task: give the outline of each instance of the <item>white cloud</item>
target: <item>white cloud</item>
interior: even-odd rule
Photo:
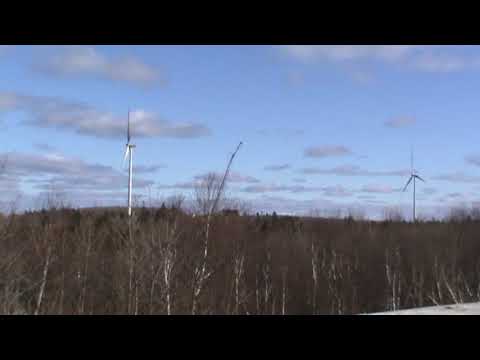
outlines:
[[[157,70],[134,57],[130,56],[114,59],[108,58],[93,47],[76,46],[72,46],[57,54],[48,59],[45,63],[37,63],[34,68],[38,71],[53,76],[81,76],[88,75],[105,79],[117,81],[122,81],[146,87],[163,82]]]
[[[61,128],[74,131],[79,134],[107,138],[124,138],[126,131],[126,117],[120,117],[108,112],[101,112],[85,104],[71,102],[55,97],[34,96],[12,93],[0,92],[0,110],[9,111],[24,111],[29,117],[26,124],[31,126]],[[142,110],[131,111],[130,117],[131,123],[131,132],[133,137],[193,138],[210,135],[210,131],[206,126],[196,123],[172,123],[161,118],[156,114]]]

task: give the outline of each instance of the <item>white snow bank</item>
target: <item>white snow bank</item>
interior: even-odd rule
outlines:
[[[480,315],[480,302],[476,303],[462,304],[457,304],[437,306],[411,309],[395,311],[379,313],[372,313],[366,315]]]

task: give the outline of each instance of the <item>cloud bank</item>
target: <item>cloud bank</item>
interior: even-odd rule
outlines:
[[[67,101],[57,97],[32,96],[8,92],[0,92],[0,111],[20,111],[26,113],[28,117],[24,124],[30,126],[69,130],[78,134],[104,138],[126,138],[127,116],[117,116],[109,112],[102,112],[83,103]],[[152,138],[157,137],[187,139],[196,138],[211,135],[210,129],[204,125],[197,123],[173,123],[164,119],[153,113],[142,110],[138,110],[130,112],[131,129],[132,137],[143,138]]]

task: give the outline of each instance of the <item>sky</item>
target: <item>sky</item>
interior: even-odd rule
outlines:
[[[189,202],[201,178],[209,172],[223,172],[232,153],[241,140],[243,145],[234,161],[226,196],[240,202],[251,211],[285,214],[334,214],[350,212],[380,219],[386,212],[399,211],[407,218],[411,216],[412,188],[402,191],[409,177],[411,149],[414,153],[414,168],[427,182],[417,182],[417,214],[421,217],[440,217],[453,207],[480,205],[480,149],[476,142],[479,132],[480,48],[476,46],[371,45],[143,46],[28,46],[0,45],[0,126],[2,139],[0,187],[2,208],[30,209],[40,207],[52,193],[64,197],[73,207],[126,205],[127,174],[123,159],[125,149],[127,113],[131,112],[132,141],[136,146],[134,153],[134,194],[137,202],[160,201],[182,193]]]

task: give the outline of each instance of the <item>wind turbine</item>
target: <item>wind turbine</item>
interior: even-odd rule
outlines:
[[[137,146],[135,145],[130,143],[131,136],[130,131],[130,110],[128,111],[127,134],[127,138],[126,149],[124,159],[124,164],[128,155],[129,157],[129,166],[128,189],[128,216],[130,217],[132,214],[132,194],[133,162],[132,155],[133,157],[133,149]]]
[[[407,188],[412,181],[413,179],[413,222],[417,221],[416,220],[415,215],[415,210],[416,190],[416,179],[423,181],[421,182],[425,182],[425,180],[421,178],[413,167],[413,148],[411,151],[411,172],[410,177],[408,181],[403,190],[403,192],[405,192]]]

